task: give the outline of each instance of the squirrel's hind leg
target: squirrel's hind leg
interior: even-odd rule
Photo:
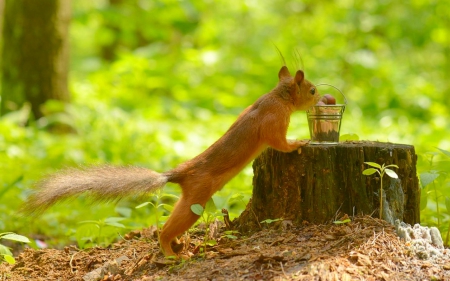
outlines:
[[[183,249],[182,245],[178,244],[177,236],[181,235],[183,233],[191,227],[197,220],[200,217],[191,211],[191,205],[196,203],[191,203],[189,199],[188,201],[185,196],[182,196],[176,204],[172,213],[167,221],[164,225],[160,235],[160,244],[165,256],[173,256],[179,253]],[[205,204],[202,202],[196,202],[203,205]]]

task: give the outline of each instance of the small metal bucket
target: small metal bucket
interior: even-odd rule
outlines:
[[[337,88],[331,85],[325,84],[320,84],[316,86],[328,86],[332,87],[338,91],[344,98],[344,104],[328,105],[319,105],[314,106],[307,110],[307,116],[311,140],[310,144],[335,144],[339,143],[339,137],[342,117],[344,112],[347,101],[345,97],[341,91]]]

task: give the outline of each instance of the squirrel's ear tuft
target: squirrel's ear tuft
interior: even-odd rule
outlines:
[[[296,73],[295,78],[296,79],[294,79],[297,84],[299,85],[304,79],[304,72],[302,70],[298,70]]]
[[[287,77],[291,77],[291,75],[287,67],[285,66],[283,66],[280,70],[278,76],[280,81],[283,78]]]

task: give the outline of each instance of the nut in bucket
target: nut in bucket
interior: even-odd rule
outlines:
[[[347,101],[342,92],[337,88],[331,85],[325,84],[320,84],[316,86],[328,86],[334,88],[344,97],[344,104],[335,104],[335,100],[333,96],[325,94],[320,102],[319,102],[314,106],[307,110],[307,116],[311,140],[310,144],[336,144],[339,142],[339,138],[341,122]]]

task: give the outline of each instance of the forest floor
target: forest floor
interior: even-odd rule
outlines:
[[[0,280],[22,281],[27,280],[137,280],[141,281],[148,280],[340,280],[450,280],[450,249],[442,249],[430,256],[417,254],[414,250],[411,242],[406,242],[398,237],[393,226],[384,221],[365,216],[355,218],[349,223],[338,224],[314,225],[306,223],[299,227],[281,230],[263,230],[246,237],[240,237],[236,239],[220,238],[216,246],[207,248],[206,257],[198,251],[204,235],[199,232],[190,232],[185,252],[196,253],[187,260],[175,260],[165,259],[159,250],[155,232],[150,229],[131,232],[122,240],[106,248],[99,247],[81,250],[71,245],[62,250],[50,249],[37,250],[26,249],[16,258],[16,265],[0,264]]]

